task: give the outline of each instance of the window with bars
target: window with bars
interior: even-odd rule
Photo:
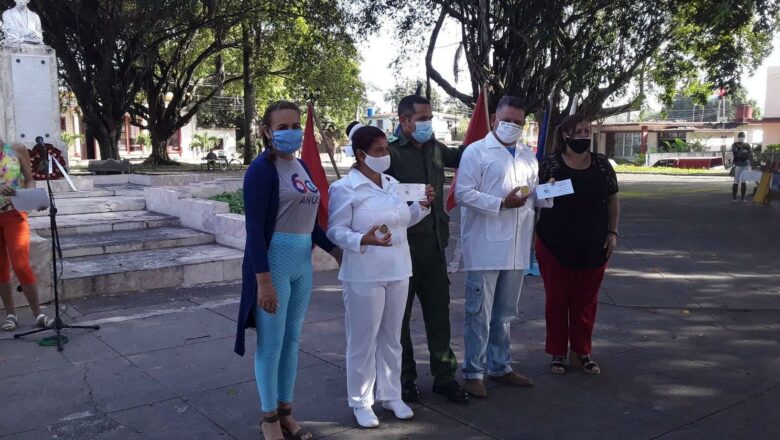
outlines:
[[[629,132],[627,133],[615,133],[615,140],[614,155],[616,158],[627,159],[633,159],[633,157],[641,151],[641,144],[642,132]]]

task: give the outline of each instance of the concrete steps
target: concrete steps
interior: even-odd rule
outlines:
[[[159,227],[176,226],[180,224],[179,218],[142,210],[134,211],[105,212],[70,215],[57,215],[57,221],[58,229],[61,236],[78,234],[97,233],[125,230],[135,230]],[[45,236],[50,236],[50,221],[47,215],[29,218],[30,227],[40,235]]]
[[[216,244],[214,235],[182,227],[179,218],[145,210],[145,200],[135,188],[112,188],[93,189],[82,193],[57,193],[57,220],[63,257],[62,264],[62,290],[64,298],[111,294],[130,293],[141,290],[167,288],[237,280],[241,278],[242,251]],[[32,230],[45,237],[50,236],[48,211],[31,214],[29,220]]]
[[[96,189],[91,191],[69,192],[55,192],[55,200],[58,201],[64,199],[82,198],[103,197],[107,197],[116,196],[115,192],[111,190]]]
[[[161,249],[208,244],[216,242],[213,235],[185,228],[175,227],[150,228],[143,231],[134,230],[114,231],[109,233],[83,234],[61,236],[60,241],[64,257],[80,257],[101,255],[135,251]]]
[[[145,201],[143,197],[117,197],[113,196],[103,196],[84,198],[65,198],[56,201],[57,212],[58,216],[99,213],[129,211],[145,209],[146,205]],[[28,214],[31,217],[39,217],[43,216],[48,217],[48,210],[44,211],[32,212]]]
[[[63,262],[63,290],[66,298],[94,295],[114,294],[134,291],[175,287],[238,280],[241,276],[242,251],[217,245],[199,245],[182,247],[67,258]]]

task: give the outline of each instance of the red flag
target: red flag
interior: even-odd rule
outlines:
[[[319,191],[320,198],[320,202],[318,210],[318,222],[321,227],[326,230],[328,225],[328,207],[329,199],[328,190],[329,186],[324,169],[322,165],[314,130],[314,112],[313,105],[309,103],[307,111],[307,117],[302,147],[301,158],[308,168],[313,182]]]
[[[470,121],[464,138],[463,145],[469,145],[474,142],[483,139],[490,132],[489,121],[487,111],[485,88],[483,87],[480,92],[480,94]],[[457,206],[455,198],[455,190],[457,179],[457,171],[449,191],[446,203],[446,210],[449,212]]]

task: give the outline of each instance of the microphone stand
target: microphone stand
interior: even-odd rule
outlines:
[[[54,295],[55,311],[55,316],[54,321],[50,327],[42,328],[26,332],[14,334],[14,339],[51,330],[55,332],[58,351],[63,351],[65,337],[61,335],[61,330],[70,328],[99,330],[100,326],[83,326],[66,324],[61,320],[59,301],[59,278],[57,261],[58,255],[61,260],[62,256],[60,245],[56,219],[57,210],[50,181],[51,167],[51,161],[57,160],[52,157],[48,157],[48,153],[43,147],[41,168],[44,168],[49,198],[49,212],[51,236],[52,264],[52,278]]]

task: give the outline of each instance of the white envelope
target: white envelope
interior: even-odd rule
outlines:
[[[536,186],[536,194],[538,199],[545,199],[557,197],[574,193],[571,179],[565,179],[567,180],[558,181],[553,184],[545,184]]]
[[[10,197],[12,205],[19,211],[35,211],[48,208],[49,206],[49,201],[47,192],[41,188],[35,188],[31,189],[17,189],[15,196]]]
[[[426,184],[398,184],[398,194],[404,201],[408,202],[423,201],[427,200],[426,191]]]

